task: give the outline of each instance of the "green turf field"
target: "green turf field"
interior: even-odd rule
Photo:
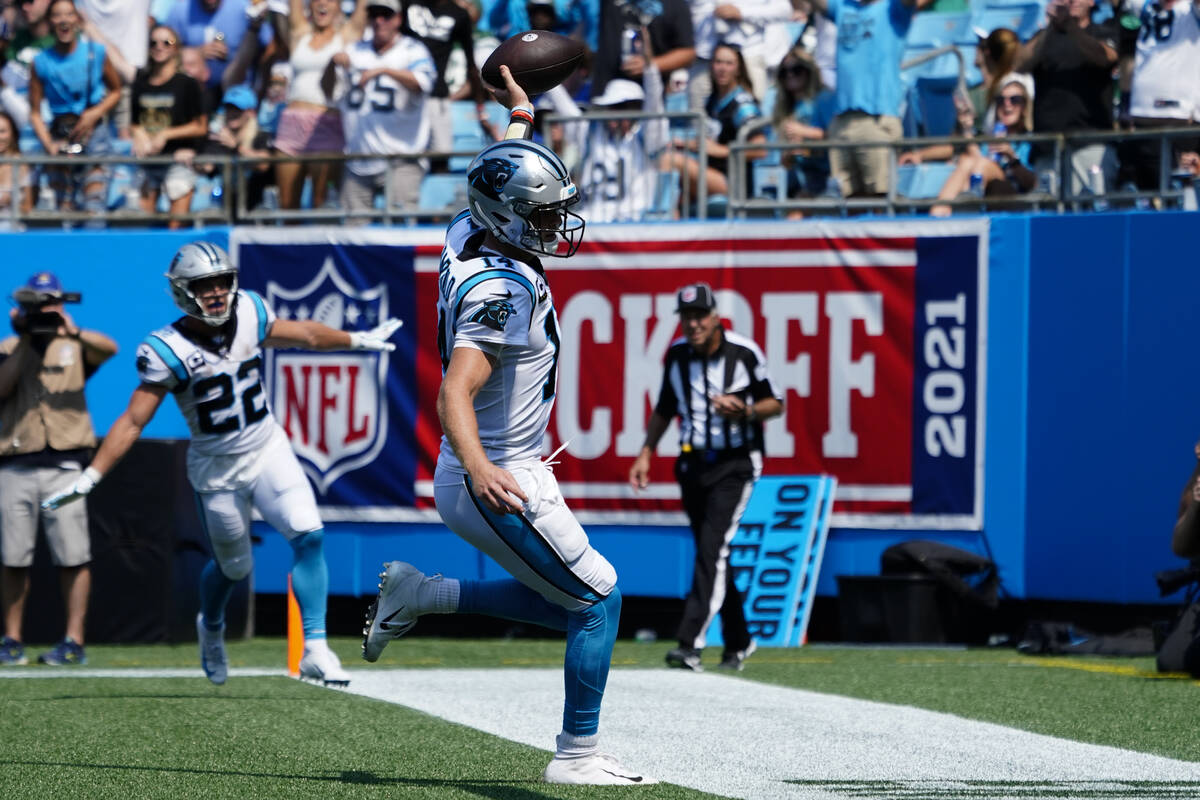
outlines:
[[[232,677],[225,687],[213,687],[202,678],[120,678],[34,679],[56,667],[5,668],[5,674],[31,677],[0,680],[0,798],[372,798],[447,797],[516,799],[610,797],[632,792],[647,798],[703,797],[702,793],[670,785],[620,789],[547,786],[536,781],[548,754],[398,706],[308,685],[282,677]],[[1157,676],[1150,659],[1024,657],[1010,650],[810,648],[758,651],[738,678],[941,711],[1046,734],[1200,762],[1200,738],[1195,734],[1200,683],[1183,678]],[[560,640],[460,640],[413,638],[389,649],[374,667],[358,659],[358,640],[336,639],[333,647],[351,669],[447,667],[555,667],[562,663]],[[164,646],[88,646],[89,668],[197,667],[194,645]],[[230,667],[283,667],[284,643],[279,639],[229,643]],[[614,668],[660,666],[664,644],[624,642],[617,643]],[[855,796],[872,796],[871,787],[860,787]],[[713,649],[705,657],[714,664],[719,652]],[[972,796],[993,796],[985,786]]]

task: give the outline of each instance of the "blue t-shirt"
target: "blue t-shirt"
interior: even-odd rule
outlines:
[[[200,47],[208,43],[207,29],[222,33],[228,50],[227,59],[223,61],[212,59],[206,60],[211,73],[206,86],[213,87],[219,86],[225,69],[232,59],[248,28],[246,13],[247,0],[224,0],[213,14],[201,7],[200,0],[179,0],[170,9],[165,18],[158,21],[171,27],[179,33],[183,47]],[[270,43],[273,37],[269,23],[264,23],[259,30],[259,41],[264,46]]]
[[[899,116],[904,94],[899,67],[915,9],[898,0],[876,0],[864,3],[859,0],[829,0],[829,16],[837,25],[836,65],[838,74],[835,113],[839,114],[854,110],[875,115]]]
[[[71,114],[80,114],[87,108],[100,102],[108,92],[103,80],[103,67],[105,59],[105,47],[80,36],[72,52],[64,55],[52,46],[38,53],[32,62],[44,89],[44,94],[52,115]],[[85,100],[89,79],[89,62],[91,71],[90,84],[90,97]]]

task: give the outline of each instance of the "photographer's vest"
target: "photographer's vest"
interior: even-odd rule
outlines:
[[[39,358],[36,352],[26,354],[12,394],[0,401],[0,459],[11,456],[36,453],[46,450],[68,451],[94,447],[96,440],[84,393],[86,378],[83,345],[77,338],[57,337],[50,341],[43,357]],[[16,336],[0,341],[0,354],[11,359],[19,341]]]

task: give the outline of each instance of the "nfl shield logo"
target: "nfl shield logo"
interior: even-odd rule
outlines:
[[[388,408],[383,392],[388,364],[388,352],[314,352],[270,349],[266,350],[266,374],[270,383],[271,406],[288,435],[300,462],[322,496],[341,475],[370,463],[384,447]],[[266,300],[281,319],[315,320],[337,329],[352,331],[371,329],[388,317],[387,288],[383,283],[366,290],[357,290],[339,273],[332,258],[327,258],[317,276],[299,288],[285,287],[274,281],[267,282]]]

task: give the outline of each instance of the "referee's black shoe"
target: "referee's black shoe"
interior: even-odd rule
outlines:
[[[690,670],[694,672],[703,672],[703,667],[701,661],[701,651],[697,649],[691,648],[680,647],[671,650],[667,653],[665,659],[668,666]]]
[[[744,662],[751,654],[755,652],[757,645],[755,640],[751,639],[749,645],[744,650],[734,651],[725,651],[718,668],[734,671],[742,671],[744,667]]]

